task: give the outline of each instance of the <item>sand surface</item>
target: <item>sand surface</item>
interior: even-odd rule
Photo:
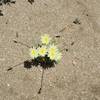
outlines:
[[[0,16],[0,100],[100,100],[100,0],[35,0],[32,5],[26,0],[16,0],[16,4],[6,5],[0,6],[0,9],[3,10],[4,16]],[[43,90],[41,94],[37,94],[39,87],[40,89],[41,71],[43,69],[34,67],[28,70],[23,67],[23,64],[19,66],[8,72],[6,70],[10,66],[15,65],[28,59],[30,59],[29,53],[29,49],[27,47],[14,43],[13,40],[15,39],[29,45],[35,45],[39,40],[40,35],[45,34],[43,33],[49,34],[53,37],[57,35],[61,35],[59,39],[57,39],[60,49],[68,49],[63,51],[63,57],[61,62],[54,68],[49,69],[45,71],[43,84]]]

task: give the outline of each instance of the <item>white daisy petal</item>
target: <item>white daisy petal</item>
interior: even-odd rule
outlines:
[[[38,52],[36,48],[30,48],[30,55],[33,59],[37,57],[38,57]]]
[[[42,44],[48,45],[50,43],[51,39],[49,35],[47,34],[43,34],[45,35],[41,36],[41,40]]]

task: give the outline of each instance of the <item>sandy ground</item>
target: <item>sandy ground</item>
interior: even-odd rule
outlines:
[[[17,0],[16,4],[11,4],[11,6],[3,5],[0,9],[3,10],[4,16],[0,16],[0,100],[100,100],[100,0],[36,0],[32,5],[25,0]],[[61,62],[54,68],[49,69],[45,71],[44,77],[44,81],[43,90],[41,94],[37,94],[39,87],[40,89],[41,72],[41,68],[34,67],[28,70],[23,67],[23,64],[8,72],[6,70],[10,66],[15,65],[25,60],[30,59],[29,53],[29,49],[27,47],[12,43],[14,39],[16,39],[29,45],[35,45],[39,40],[40,35],[45,33],[49,34],[52,36],[60,35],[61,37],[57,39],[60,49],[66,48],[68,51],[63,50],[63,57]],[[76,17],[79,22],[75,23]],[[18,37],[15,35],[18,34]],[[59,30],[64,29],[61,31]]]

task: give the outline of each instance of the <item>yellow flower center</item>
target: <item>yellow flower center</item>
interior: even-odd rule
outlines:
[[[45,56],[47,52],[47,49],[45,47],[41,47],[40,49],[39,47],[39,55],[41,56]]]
[[[49,35],[46,34],[42,36],[41,39],[42,43],[47,45],[47,43],[48,45],[51,39],[49,36]]]
[[[34,51],[36,50],[32,50],[31,53],[33,55],[35,55],[36,52]]]
[[[47,51],[45,49],[41,49],[40,52],[40,54],[43,54]]]

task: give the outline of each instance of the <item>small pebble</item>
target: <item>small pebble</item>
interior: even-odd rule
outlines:
[[[73,60],[72,63],[74,66],[78,63],[77,62]]]
[[[10,85],[8,82],[7,86],[9,87]]]

